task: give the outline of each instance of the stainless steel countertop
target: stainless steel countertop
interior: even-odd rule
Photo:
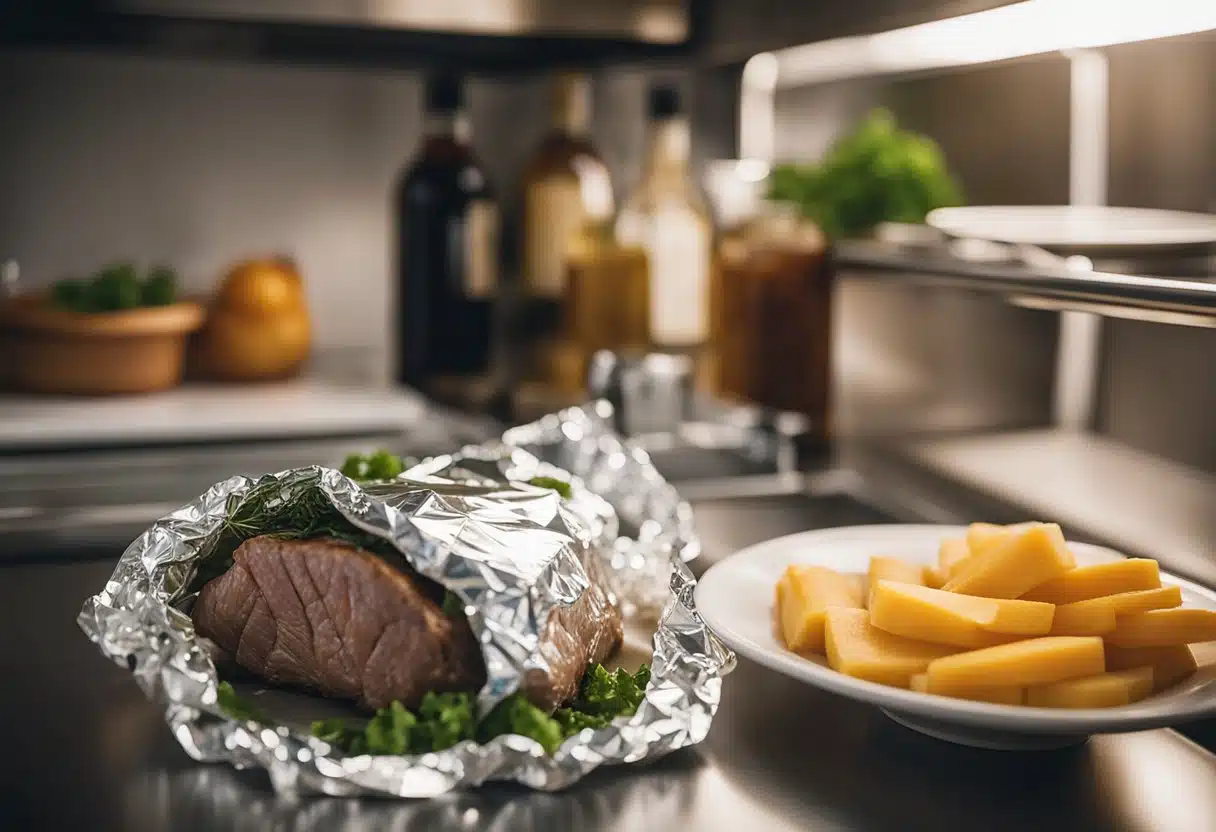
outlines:
[[[949,745],[901,728],[873,708],[828,695],[743,660],[724,683],[722,705],[706,741],[652,765],[599,771],[564,793],[546,794],[497,785],[424,803],[319,798],[293,802],[274,796],[263,774],[195,764],[186,757],[126,671],[105,661],[74,625],[82,600],[105,584],[112,561],[0,566],[0,604],[10,628],[0,647],[6,682],[0,689],[0,735],[7,740],[10,778],[0,798],[0,829],[177,830],[349,829],[446,830],[717,830],[767,832],[794,830],[1035,829],[1206,832],[1216,828],[1216,756],[1177,732],[1164,730],[1095,738],[1083,746],[1051,752],[990,752]],[[825,472],[796,487],[790,478],[772,494],[773,481],[753,480],[744,498],[702,482],[695,506],[707,545],[701,569],[744,544],[804,528],[879,521],[901,516],[903,509],[856,499],[861,480],[845,472]],[[1216,748],[1216,724],[1197,723],[1186,730],[1208,748]]]

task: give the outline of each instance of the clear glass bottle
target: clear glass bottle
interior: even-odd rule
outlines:
[[[395,211],[397,245],[396,256],[399,334],[396,377],[400,382],[424,389],[440,377],[466,377],[487,372],[491,361],[493,307],[498,289],[499,211],[485,174],[470,148],[468,121],[463,115],[463,85],[460,77],[443,75],[428,79],[426,137],[418,155],[404,173],[397,189]]]
[[[689,174],[690,130],[676,89],[660,85],[651,90],[649,103],[650,133],[643,178],[621,210],[616,221],[616,237],[623,246],[639,246],[646,252],[649,272],[648,330],[652,349],[698,353],[709,337],[711,325],[710,291],[713,262],[713,223],[705,202]]]

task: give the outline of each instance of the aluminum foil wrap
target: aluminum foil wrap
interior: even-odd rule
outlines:
[[[103,591],[85,602],[78,624],[109,658],[130,670],[149,697],[165,705],[167,723],[184,749],[196,760],[266,768],[278,792],[427,797],[493,780],[512,780],[543,791],[565,788],[599,765],[652,759],[703,739],[718,705],[722,675],[730,669],[734,656],[706,629],[693,604],[694,579],[681,560],[696,543],[683,511],[670,505],[670,494],[612,507],[611,499],[624,493],[639,498],[638,487],[667,488],[655,471],[640,477],[641,459],[631,456],[617,467],[633,481],[609,486],[608,463],[582,447],[570,457],[589,460],[572,500],[562,502],[554,491],[507,481],[530,472],[569,475],[521,449],[522,438],[540,446],[554,423],[546,419],[509,441],[480,446],[418,465],[397,481],[361,487],[335,470],[313,466],[258,478],[233,477],[156,523],[128,547]],[[525,673],[546,667],[539,643],[550,611],[598,590],[600,569],[614,562],[619,516],[645,530],[634,542],[649,553],[668,551],[669,592],[653,638],[652,677],[637,714],[570,737],[551,756],[533,739],[508,734],[483,745],[468,741],[441,752],[409,756],[346,755],[309,734],[306,722],[260,723],[229,718],[217,705],[218,674],[206,645],[196,637],[188,611],[196,595],[199,570],[217,550],[242,499],[256,488],[286,502],[311,489],[358,528],[389,542],[419,572],[461,597],[482,647],[488,680],[477,696],[481,713],[518,688]],[[574,410],[555,418],[582,438],[601,434],[590,411]],[[646,524],[671,524],[676,519],[681,530],[667,533]],[[617,593],[626,582],[608,582]]]
[[[700,541],[694,529],[692,509],[654,467],[646,450],[618,436],[611,427],[612,406],[604,400],[576,408],[571,408],[508,431],[503,438],[505,444],[525,449],[547,464],[572,474],[577,493],[584,492],[607,503],[624,528],[614,525],[604,530],[599,551],[604,552],[610,585],[622,600],[626,614],[653,619],[665,608],[674,563],[691,561],[701,553]]]

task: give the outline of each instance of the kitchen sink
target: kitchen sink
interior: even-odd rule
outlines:
[[[848,493],[818,494],[795,493],[760,496],[727,497],[693,501],[694,514],[703,545],[703,558],[707,566],[722,559],[747,546],[776,537],[814,529],[897,522],[898,518]]]

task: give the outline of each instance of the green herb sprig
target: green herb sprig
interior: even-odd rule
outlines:
[[[357,481],[373,481],[394,479],[406,469],[411,461],[382,449],[369,454],[353,454],[348,456],[340,469],[342,474]]]
[[[603,728],[620,716],[634,715],[642,702],[650,677],[649,667],[644,665],[635,675],[621,669],[611,672],[596,663],[584,675],[578,696],[570,705],[558,709],[551,715],[530,703],[522,694],[516,693],[503,700],[480,723],[476,718],[475,697],[464,693],[426,694],[416,715],[395,701],[361,725],[347,719],[328,719],[312,723],[312,734],[349,754],[419,754],[443,750],[471,738],[484,743],[498,736],[512,734],[533,738],[549,753],[553,753],[565,739],[587,728]]]
[[[546,476],[538,476],[528,480],[528,484],[538,487],[549,489],[555,491],[564,499],[570,499],[572,496],[572,487],[570,483],[557,478]]]
[[[218,539],[210,555],[201,562],[191,586],[191,591],[196,591],[209,581],[231,568],[233,552],[246,540],[261,535],[271,535],[286,539],[304,539],[327,538],[339,540],[370,552],[391,558],[399,558],[400,554],[387,542],[354,526],[330,503],[320,487],[320,478],[318,473],[287,485],[271,476],[254,485],[243,495],[230,496],[225,510],[226,518]]]
[[[227,716],[240,721],[252,721],[266,723],[270,720],[250,701],[238,695],[230,683],[226,682],[220,682],[217,688],[217,705]]]

